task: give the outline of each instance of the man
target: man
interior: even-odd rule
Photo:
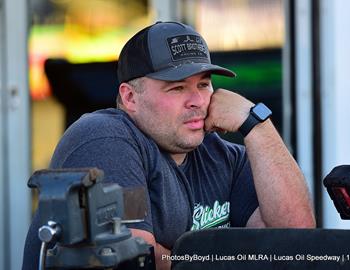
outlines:
[[[289,153],[269,119],[271,112],[262,104],[256,105],[239,95],[223,89],[213,91],[210,76],[216,74],[234,77],[235,73],[211,63],[207,46],[202,37],[189,26],[174,22],[155,24],[142,30],[129,40],[121,52],[118,67],[118,76],[121,83],[117,103],[118,109],[103,110],[83,116],[66,131],[56,149],[51,162],[51,168],[86,167],[97,167],[105,171],[105,181],[114,181],[123,186],[144,186],[148,191],[147,203],[149,210],[144,222],[129,225],[133,235],[141,237],[155,247],[157,269],[169,269],[171,262],[161,259],[161,254],[169,254],[177,238],[186,231],[212,227],[242,226],[253,227],[314,227],[315,223],[307,189],[301,171]],[[244,137],[245,147],[225,142],[214,131],[241,132]],[[40,244],[34,234],[38,225],[32,225],[27,242]]]

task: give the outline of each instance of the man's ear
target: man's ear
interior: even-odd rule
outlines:
[[[132,86],[127,83],[121,83],[119,87],[119,94],[122,101],[124,107],[129,111],[135,111],[135,92]]]

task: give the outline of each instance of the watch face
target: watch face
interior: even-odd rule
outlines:
[[[270,109],[262,103],[258,103],[255,107],[252,108],[252,112],[257,119],[261,121],[265,121],[268,117],[270,117],[272,113]]]

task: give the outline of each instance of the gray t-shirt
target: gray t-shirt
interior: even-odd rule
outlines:
[[[144,222],[129,224],[128,227],[145,230],[154,234],[156,241],[170,250],[176,241],[185,231],[212,227],[245,226],[248,219],[258,206],[250,165],[244,147],[223,140],[215,133],[208,133],[201,145],[188,154],[183,164],[179,166],[173,161],[169,154],[161,150],[153,140],[139,130],[125,112],[115,109],[106,109],[84,115],[65,132],[55,151],[50,164],[50,168],[97,167],[103,170],[105,175],[104,181],[115,182],[124,187],[144,186],[148,190],[147,199],[148,213]],[[35,236],[31,235],[40,224],[34,220],[28,236],[32,241]],[[39,246],[36,253],[34,257],[39,255]],[[30,248],[33,249],[33,241]]]

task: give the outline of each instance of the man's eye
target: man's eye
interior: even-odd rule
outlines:
[[[181,91],[185,88],[182,86],[178,86],[171,88],[170,91]]]
[[[204,82],[199,84],[199,88],[206,88],[210,86],[210,84],[208,83]]]

